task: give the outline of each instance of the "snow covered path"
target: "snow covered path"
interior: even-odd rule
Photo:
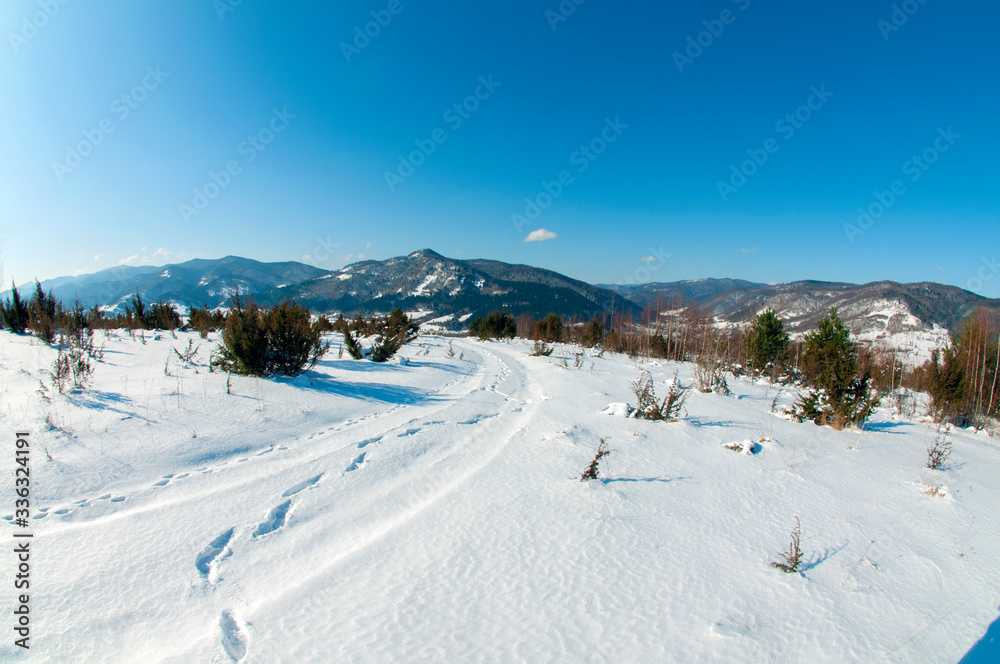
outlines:
[[[861,435],[787,422],[769,413],[773,398],[786,403],[795,395],[734,379],[732,396],[692,394],[682,423],[654,423],[601,414],[607,404],[632,399],[627,385],[646,367],[659,387],[678,370],[687,384],[689,366],[635,364],[622,356],[585,357],[577,369],[568,346],[549,358],[529,358],[524,342],[484,344],[467,340],[426,339],[404,349],[405,362],[380,365],[328,357],[314,373],[291,380],[232,379],[228,395],[225,376],[170,360],[186,335],[140,344],[124,336],[110,341],[93,390],[66,396],[34,392],[55,352],[4,333],[2,387],[5,430],[28,425],[48,451],[35,457],[37,566],[32,649],[18,660],[54,662],[466,662],[957,661],[997,615],[1000,562],[998,448],[982,436],[956,431],[953,468],[941,473],[920,468],[929,426],[881,416]],[[799,516],[807,564],[803,575],[785,575],[769,567]],[[600,482],[580,483],[579,475],[603,437],[614,450]],[[732,453],[722,443],[769,436],[756,456]],[[925,495],[930,485],[943,487],[945,498]],[[0,658],[13,657],[16,649],[3,642]]]

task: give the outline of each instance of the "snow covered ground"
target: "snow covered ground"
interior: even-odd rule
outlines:
[[[731,377],[732,396],[691,393],[681,422],[657,423],[602,413],[610,403],[635,402],[628,385],[646,368],[662,394],[675,372],[690,386],[691,366],[672,363],[637,364],[622,356],[574,358],[572,347],[559,346],[552,357],[527,357],[529,344],[422,337],[388,365],[337,358],[336,349],[312,372],[294,379],[230,378],[208,370],[209,343],[189,334],[111,335],[91,389],[62,395],[40,389],[56,353],[32,339],[0,332],[1,468],[12,479],[14,431],[31,433],[34,514],[30,652],[16,647],[6,622],[0,660],[34,662],[718,662],[957,662],[997,616],[1000,603],[1000,447],[985,435],[955,430],[950,468],[941,472],[923,468],[934,426],[880,412],[864,434],[788,422],[770,412],[795,398],[790,391]],[[806,562],[802,574],[784,574],[769,565],[786,546],[798,516]],[[613,451],[598,482],[577,481],[603,437]],[[13,518],[13,479],[8,480],[0,512]],[[191,364],[175,356],[190,338],[200,350]],[[0,569],[12,576],[13,555],[4,544]],[[14,595],[6,579],[0,602],[9,607]]]

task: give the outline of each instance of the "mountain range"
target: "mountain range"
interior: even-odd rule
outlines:
[[[366,260],[331,271],[296,262],[265,263],[234,256],[214,260],[200,259],[164,266],[117,267],[92,274],[46,280],[41,286],[66,303],[79,299],[83,305],[119,311],[136,291],[147,301],[168,300],[182,306],[225,306],[235,289],[251,294],[264,305],[292,297],[320,313],[367,314],[388,312],[397,307],[416,313],[423,322],[432,320],[446,328],[461,328],[469,317],[498,309],[540,317],[550,312],[580,319],[611,311],[637,317],[646,307],[665,311],[695,304],[722,324],[741,324],[769,306],[781,315],[793,337],[814,328],[817,321],[834,305],[854,332],[869,340],[925,337],[924,341],[936,343],[979,306],[1000,310],[1000,302],[958,288],[929,282],[907,284],[885,281],[860,285],[811,281],[772,285],[732,279],[715,279],[634,285],[592,285],[546,269],[482,259],[458,260],[427,249],[382,261]],[[22,284],[18,289],[26,296],[30,285]]]

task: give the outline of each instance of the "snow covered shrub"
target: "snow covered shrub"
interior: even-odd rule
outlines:
[[[725,448],[735,452],[747,455],[755,455],[762,449],[760,445],[749,439],[739,442],[732,442],[724,445]]]
[[[5,328],[17,334],[23,334],[28,326],[29,320],[29,315],[28,310],[20,296],[15,284],[12,279],[12,297],[0,304],[0,314]]]
[[[714,392],[725,396],[730,394],[730,389],[726,380],[727,368],[723,357],[706,353],[698,356],[695,369],[695,378],[699,391],[703,393]]]
[[[392,358],[395,354],[404,344],[403,337],[398,335],[394,336],[383,336],[377,339],[373,345],[370,354],[370,359],[375,362],[385,362]]]
[[[396,308],[385,318],[375,322],[373,332],[384,337],[399,337],[401,345],[411,341],[416,337],[419,330],[419,325],[407,316],[401,308]]]
[[[264,320],[263,311],[249,294],[244,300],[237,291],[233,296],[233,301],[222,332],[221,345],[217,355],[213,360],[212,364],[228,372],[252,376],[263,376],[269,374],[269,342],[267,325]],[[137,313],[142,314],[141,308]]]
[[[86,331],[90,334],[71,335],[67,338],[60,335],[58,354],[49,377],[60,393],[64,392],[71,378],[74,388],[85,389],[94,374],[94,366],[91,362],[91,357],[98,354],[103,355],[103,349],[95,351],[93,347],[93,333],[90,329]]]
[[[236,292],[223,330],[220,350],[212,362],[213,366],[237,374],[255,376],[278,374],[294,376],[315,365],[328,349],[330,345],[322,342],[319,328],[312,323],[308,308],[287,300],[264,311],[249,295],[244,299]]]
[[[509,312],[493,311],[484,318],[480,317],[473,320],[469,327],[470,334],[475,336],[481,341],[492,339],[514,338],[516,331],[516,325],[513,317]]]
[[[849,331],[838,315],[836,309],[832,308],[829,314],[821,320],[817,331],[805,336],[803,366],[806,379],[812,389],[805,395],[801,396],[792,414],[800,422],[810,420],[819,425],[827,425],[839,430],[849,425],[857,426],[865,422],[877,407],[880,400],[872,388],[870,373],[859,374],[857,345],[853,342]]]
[[[290,376],[294,376],[314,366],[330,347],[321,340],[322,333],[318,325],[312,323],[309,309],[292,301],[284,301],[268,310],[264,316],[268,339],[267,371]]]
[[[648,371],[643,371],[639,378],[630,385],[637,399],[637,410],[643,418],[656,421],[677,421],[681,409],[687,397],[687,390],[681,386],[676,373],[667,395],[661,403],[656,396],[652,377]]]
[[[940,430],[932,445],[928,447],[926,467],[933,470],[944,470],[950,457],[952,449],[952,444],[948,437],[949,431],[947,427],[942,430]]]
[[[225,323],[225,317],[220,311],[211,311],[206,304],[204,308],[191,307],[188,322],[188,326],[198,332],[200,337],[204,339],[208,337],[209,332],[214,331],[223,327]]]
[[[533,351],[529,355],[530,357],[549,356],[554,352],[554,348],[543,341],[536,339],[533,346]]]
[[[791,534],[791,541],[788,550],[779,554],[783,560],[779,561],[771,562],[771,566],[789,574],[798,572],[801,566],[802,554],[800,547],[801,532],[799,518],[796,516],[796,526]]]
[[[606,438],[601,438],[597,451],[595,456],[588,466],[581,475],[580,481],[594,480],[599,479],[599,466],[602,459],[610,454],[610,450],[607,449]]]
[[[181,326],[181,319],[178,313],[172,304],[166,303],[161,301],[151,305],[147,311],[144,322],[144,326],[148,329],[153,330],[174,330]]]

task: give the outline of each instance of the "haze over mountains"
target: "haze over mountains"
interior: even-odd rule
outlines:
[[[549,312],[584,319],[610,310],[637,317],[648,306],[663,311],[694,303],[723,323],[743,323],[768,306],[779,312],[792,335],[810,330],[832,305],[837,307],[854,332],[870,339],[921,334],[941,337],[979,306],[1000,309],[1000,300],[991,300],[953,286],[931,283],[903,284],[887,281],[861,285],[807,281],[773,285],[730,279],[713,279],[637,285],[592,285],[545,269],[481,259],[457,260],[426,249],[383,261],[367,260],[331,271],[296,262],[264,263],[231,255],[217,260],[198,259],[166,266],[121,267],[76,277],[62,277],[41,282],[43,287],[68,304],[77,298],[86,306],[100,306],[110,310],[120,309],[136,290],[148,301],[168,300],[184,307],[196,306],[223,307],[236,288],[266,303],[288,298],[299,300],[319,313],[385,313],[397,307],[421,313],[421,320],[433,319],[447,327],[460,327],[469,315],[481,315],[498,308],[539,317]],[[32,284],[20,284],[19,290],[26,295]]]

